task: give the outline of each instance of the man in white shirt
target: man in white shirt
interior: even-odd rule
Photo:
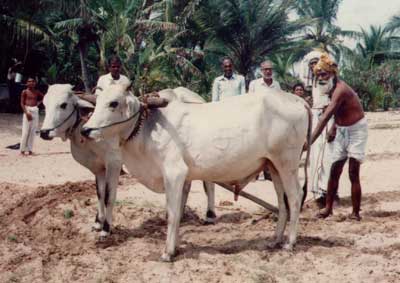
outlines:
[[[81,98],[94,104],[96,103],[96,97],[102,94],[105,89],[109,86],[115,84],[119,84],[128,86],[132,83],[125,75],[120,74],[121,68],[122,63],[119,57],[114,55],[110,57],[109,56],[107,65],[108,67],[109,73],[106,74],[99,77],[96,87],[94,87],[92,91],[95,95],[89,94],[82,92],[77,92],[77,95]]]
[[[245,94],[245,80],[243,76],[238,74],[233,74],[233,66],[231,58],[224,58],[222,65],[224,75],[217,77],[214,81],[212,91],[212,101],[214,102],[223,100],[227,98],[239,95]]]
[[[273,79],[273,65],[271,61],[265,61],[260,65],[262,76],[262,78],[254,80],[250,82],[249,91],[248,93],[251,93],[262,92],[272,88],[274,89],[281,90],[280,83]]]
[[[121,74],[120,75],[121,70],[121,66],[122,64],[120,59],[118,56],[112,55],[108,60],[108,67],[109,73],[99,77],[96,87],[95,91],[95,95],[99,95],[109,86],[114,84],[118,84],[125,85],[129,86],[131,82],[130,81],[127,77]]]

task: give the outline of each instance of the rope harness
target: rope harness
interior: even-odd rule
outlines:
[[[159,97],[158,93],[153,93],[149,94],[143,95],[139,97],[140,105],[139,109],[130,117],[124,120],[109,124],[110,125],[100,126],[102,127],[91,128],[91,130],[98,130],[107,128],[128,122],[138,116],[138,118],[136,122],[134,127],[128,137],[125,141],[129,141],[139,133],[145,119],[150,115],[150,111],[151,109],[149,106],[149,101],[148,103],[149,98],[159,98]]]
[[[45,129],[46,131],[50,131],[49,132],[59,128],[67,122],[73,115],[76,111],[77,116],[76,117],[76,121],[73,126],[69,129],[67,129],[67,132],[71,132],[74,128],[76,128],[79,123],[80,118],[79,111],[77,111],[78,107],[75,105],[73,110],[72,111],[61,123],[54,127],[49,129]]]

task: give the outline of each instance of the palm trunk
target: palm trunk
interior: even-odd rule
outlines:
[[[83,46],[83,44],[79,44],[79,46],[78,46],[80,58],[82,75],[82,80],[84,84],[86,94],[87,93],[91,93],[88,76],[87,68],[85,60],[86,54],[86,46]]]

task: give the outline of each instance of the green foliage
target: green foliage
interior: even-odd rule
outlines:
[[[374,111],[378,109],[382,109],[386,110],[390,107],[394,107],[398,106],[398,99],[400,91],[400,61],[389,61],[380,65],[376,65],[370,66],[368,59],[361,60],[359,59],[358,63],[354,65],[350,65],[342,69],[342,77],[359,95],[362,101],[365,110]]]
[[[64,218],[67,219],[71,219],[74,215],[74,214],[73,210],[69,209],[65,209],[63,213]]]
[[[205,45],[205,51],[208,52],[228,56],[233,59],[233,62],[238,72],[246,76],[248,80],[254,78],[253,74],[255,69],[266,57],[284,50],[290,46],[290,42],[289,38],[297,31],[305,26],[306,22],[294,21],[289,21],[288,14],[292,7],[293,1],[276,1],[270,0],[258,1],[236,0],[209,0],[202,8],[196,18],[198,25],[204,29],[209,35]]]
[[[9,235],[8,237],[8,241],[13,242],[17,242],[17,239],[16,235]]]
[[[123,71],[133,82],[136,95],[165,88],[185,86],[209,99],[212,80],[221,73],[220,61],[223,56],[232,57],[237,72],[246,76],[247,83],[253,79],[260,63],[268,58],[273,61],[275,75],[284,90],[291,91],[291,87],[297,80],[293,68],[302,56],[312,48],[319,47],[328,51],[340,60],[341,75],[360,95],[367,110],[397,106],[400,93],[399,61],[400,57],[400,15],[394,16],[386,26],[378,27],[372,26],[359,32],[341,30],[336,24],[337,12],[343,0],[259,0],[184,0],[180,1],[164,0],[149,1],[143,0],[48,0],[38,1],[30,0],[18,1],[4,0],[0,8],[0,52],[7,55],[0,58],[0,80],[4,80],[12,57],[24,62],[23,74],[43,77],[46,83],[70,83],[81,89],[89,89],[96,84],[98,76],[106,72],[106,58],[115,53],[123,60]],[[342,42],[344,35],[357,40],[357,47],[353,50],[344,49]],[[290,13],[297,13],[297,18],[288,18]]]

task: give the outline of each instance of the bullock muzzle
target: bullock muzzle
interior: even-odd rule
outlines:
[[[52,137],[49,136],[50,130],[40,130],[40,137],[45,140],[52,140]]]

